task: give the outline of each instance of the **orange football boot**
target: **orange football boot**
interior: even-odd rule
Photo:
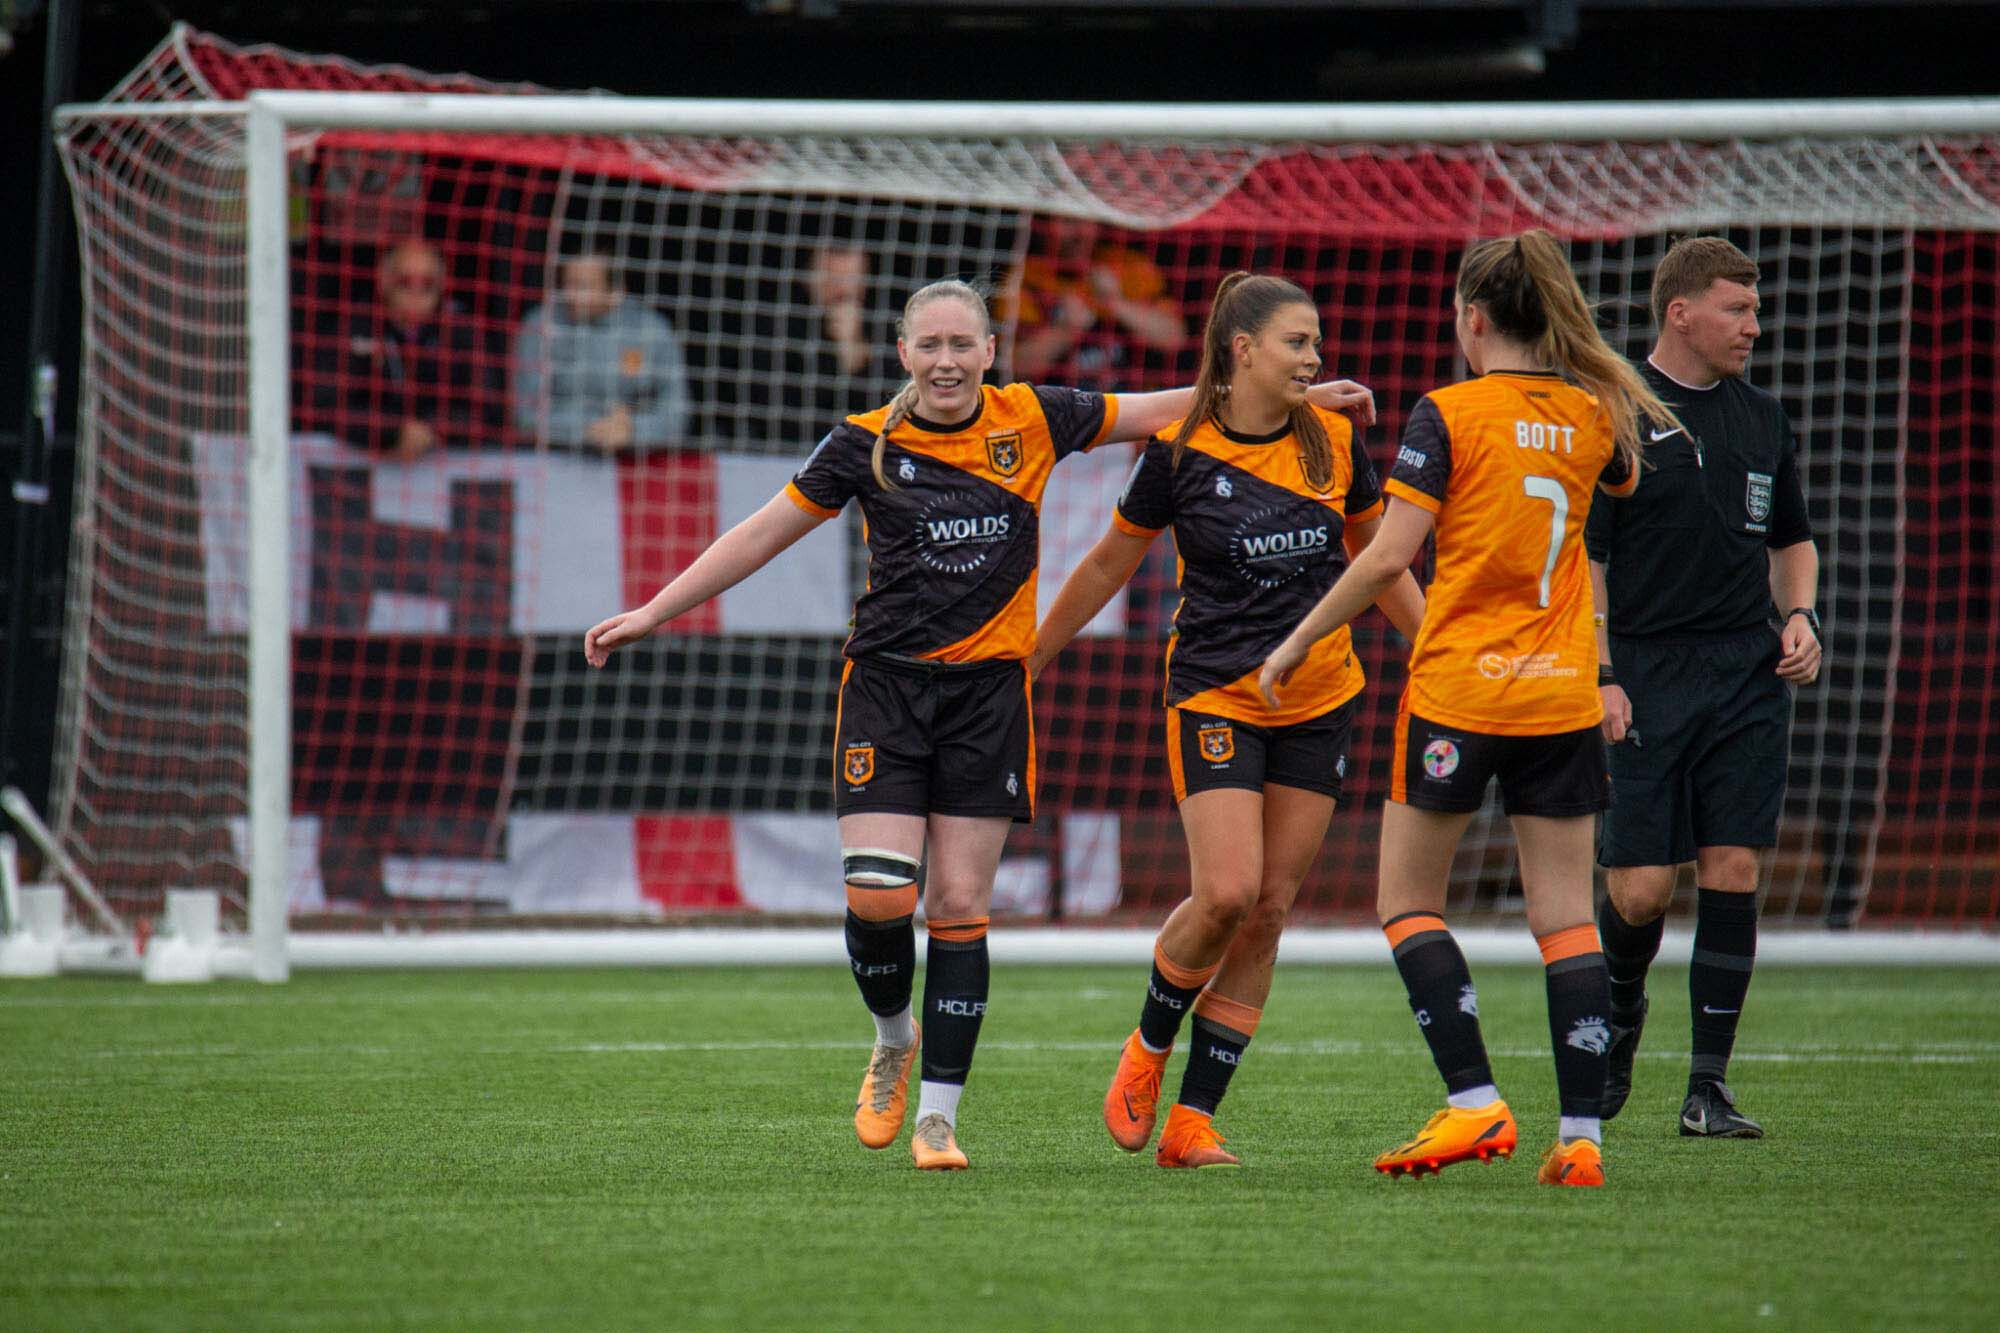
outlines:
[[[907,1105],[907,1084],[921,1044],[921,1029],[916,1027],[910,1045],[899,1047],[876,1044],[856,1102],[854,1121],[856,1133],[862,1144],[871,1149],[882,1149],[894,1141],[904,1121]]]
[[[1475,1159],[1482,1161],[1511,1156],[1518,1139],[1517,1125],[1504,1101],[1497,1100],[1483,1108],[1467,1109],[1448,1107],[1434,1114],[1415,1138],[1376,1157],[1375,1169],[1393,1177],[1407,1173],[1413,1176],[1439,1172],[1444,1166]]]
[[[1170,1051],[1155,1053],[1145,1048],[1136,1029],[1123,1045],[1115,1074],[1105,1097],[1103,1111],[1105,1124],[1117,1146],[1130,1154],[1140,1152],[1151,1139],[1157,1118],[1157,1104],[1164,1068]]]
[[[1156,1156],[1157,1165],[1167,1168],[1196,1168],[1237,1167],[1241,1159],[1221,1148],[1224,1138],[1213,1129],[1210,1116],[1177,1104],[1169,1110]]]
[[[1567,1144],[1559,1142],[1551,1146],[1541,1162],[1537,1175],[1537,1182],[1548,1185],[1593,1187],[1602,1186],[1605,1182],[1599,1145],[1587,1139],[1578,1139]]]
[[[969,1160],[956,1143],[952,1125],[942,1114],[933,1113],[920,1118],[913,1132],[912,1151],[916,1167],[921,1170],[963,1170],[969,1167]]]

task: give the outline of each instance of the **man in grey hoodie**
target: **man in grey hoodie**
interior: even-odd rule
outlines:
[[[645,450],[684,443],[689,415],[688,380],[681,345],[666,319],[643,302],[627,298],[614,243],[600,239],[583,252],[565,257],[558,266],[557,296],[525,314],[514,343],[512,397],[514,427],[550,447],[616,452]]]

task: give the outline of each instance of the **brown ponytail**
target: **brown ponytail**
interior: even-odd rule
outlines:
[[[1639,422],[1643,416],[1661,427],[1682,428],[1682,423],[1625,358],[1605,342],[1560,245],[1547,230],[1531,229],[1517,236],[1486,241],[1469,248],[1460,266],[1457,289],[1462,304],[1479,303],[1502,335],[1531,346],[1539,359],[1595,396],[1611,421],[1617,449],[1630,469],[1637,471],[1643,451]]]
[[[911,319],[918,309],[937,300],[952,299],[962,301],[978,315],[982,328],[982,337],[990,336],[991,324],[986,301],[978,289],[963,281],[947,279],[931,283],[913,293],[908,299],[897,328],[899,339],[905,335]],[[910,416],[918,400],[918,389],[915,379],[907,380],[888,405],[883,424],[872,446],[870,458],[871,470],[879,485],[886,490],[898,489],[885,472],[886,441],[889,433]]]
[[[1219,418],[1220,406],[1230,389],[1232,339],[1240,332],[1255,337],[1281,308],[1297,304],[1314,305],[1308,293],[1290,280],[1238,271],[1226,275],[1217,286],[1202,338],[1202,354],[1192,402],[1171,445],[1171,462],[1177,467],[1193,434],[1206,422]],[[1290,413],[1290,427],[1298,439],[1307,483],[1317,490],[1330,488],[1334,475],[1331,440],[1311,404],[1301,404]]]

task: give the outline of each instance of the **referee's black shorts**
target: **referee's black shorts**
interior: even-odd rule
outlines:
[[[1607,867],[1673,865],[1692,860],[1700,847],[1770,847],[1776,843],[1786,777],[1793,688],[1774,673],[1782,648],[1776,631],[1763,626],[1725,638],[1678,643],[1612,638],[1612,659],[1619,683],[1630,698],[1637,741],[1611,745],[1609,763],[1614,801],[1601,826],[1598,860]]]
[[[1008,818],[1024,823],[1033,817],[1036,777],[1031,701],[1024,666],[1017,660],[998,660],[969,663],[941,663],[869,655],[846,663],[840,690],[835,759],[836,812],[841,815],[866,812]]]

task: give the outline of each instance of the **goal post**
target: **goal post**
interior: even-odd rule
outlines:
[[[683,565],[750,496],[766,499],[826,426],[834,385],[794,355],[827,237],[866,248],[870,298],[886,306],[929,277],[970,276],[994,287],[1005,372],[1030,309],[1023,287],[1061,218],[1086,219],[1191,331],[1216,278],[1238,264],[1289,273],[1322,301],[1331,369],[1375,384],[1389,429],[1369,441],[1381,467],[1414,396],[1460,372],[1448,330],[1449,268],[1469,240],[1535,224],[1561,234],[1616,346],[1643,352],[1645,282],[1671,234],[1723,230],[1763,262],[1768,315],[1752,378],[1784,399],[1804,442],[1833,656],[1820,694],[1803,697],[1770,912],[1799,925],[1835,917],[1829,879],[1854,879],[1869,922],[1990,927],[1999,916],[2000,705],[1974,629],[1995,623],[1990,534],[1994,361],[1972,332],[2000,306],[2000,99],[1389,106],[1241,106],[737,101],[431,92],[419,77],[341,65],[335,89],[250,89],[234,98],[208,49],[182,99],[66,107],[61,131],[85,248],[87,379],[52,825],[117,903],[143,914],[166,884],[209,883],[241,898],[258,978],[283,980],[294,919],[428,926],[838,915],[827,853],[828,696],[859,546],[843,527],[800,568],[826,578],[814,605],[768,580],[663,645],[593,677],[571,659],[579,631]],[[1154,915],[1185,889],[1185,862],[1151,746],[1171,568],[1150,568],[1114,617],[1069,651],[1038,690],[1046,812],[1010,846],[1006,903],[1022,915],[1119,922]],[[603,241],[683,345],[693,413],[673,449],[612,458],[556,448],[516,403],[518,332],[566,257]],[[343,410],[351,385],[321,396],[302,377],[353,374],[357,311],[378,295],[396,237],[428,240],[484,331],[496,445],[450,448],[407,466],[370,454],[308,414]],[[1402,668],[1391,633],[1356,636],[1372,682],[1356,734],[1356,809],[1341,811],[1300,909],[1320,921],[1359,918],[1372,894],[1379,775]],[[1044,511],[1044,595],[1101,529],[1123,467],[1081,462]],[[1454,874],[1453,910],[1504,918],[1518,909],[1503,822],[1484,811]],[[1108,389],[1164,388],[1191,368],[1187,344],[1074,361],[1048,379],[1101,373]]]

